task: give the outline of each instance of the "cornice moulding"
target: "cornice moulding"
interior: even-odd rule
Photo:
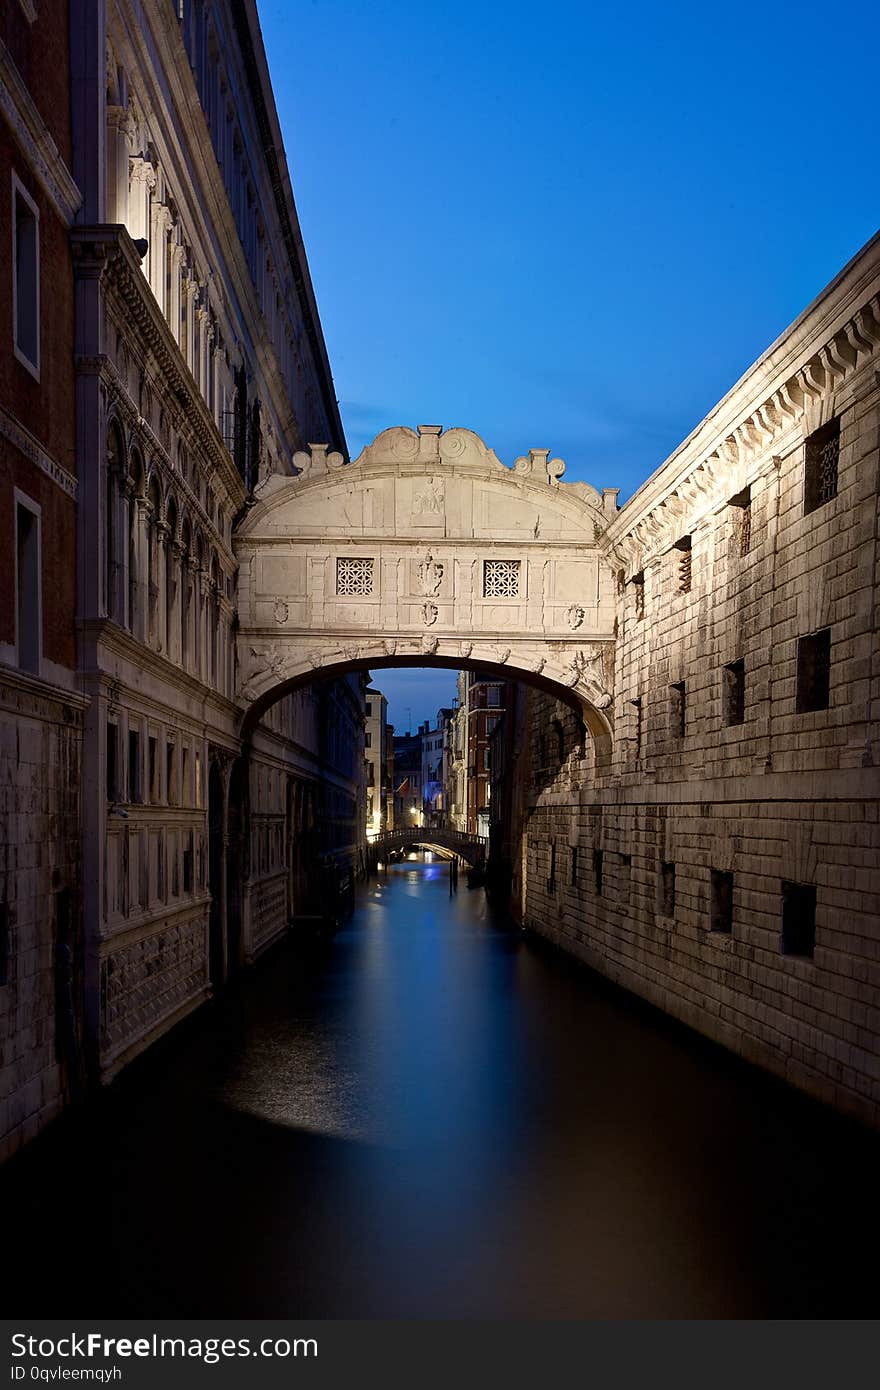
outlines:
[[[82,202],[82,195],[59,151],[57,145],[27,88],[5,44],[0,39],[0,106],[24,153],[31,170],[52,202],[61,220],[68,226],[72,224]]]

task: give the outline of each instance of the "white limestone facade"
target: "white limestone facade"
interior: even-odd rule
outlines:
[[[569,708],[532,695],[530,803],[525,833],[524,921],[598,970],[701,1032],[836,1107],[875,1125],[880,1117],[880,861],[877,703],[880,687],[877,629],[880,240],[874,239],[764,355],[615,517],[602,541],[618,580],[612,764],[597,765],[592,743]]]
[[[254,3],[132,7],[123,0],[98,6],[73,0],[74,166],[84,194],[73,240],[77,312],[77,453],[80,482],[78,553],[79,662],[88,703],[84,741],[83,842],[87,1033],[92,1074],[104,1081],[275,940],[309,905],[309,867],[347,835],[351,856],[364,837],[358,827],[363,727],[360,680],[285,697],[243,733],[235,691],[238,563],[232,549],[233,527],[259,480],[291,469],[291,456],[310,437],[345,445],[290,185]]]

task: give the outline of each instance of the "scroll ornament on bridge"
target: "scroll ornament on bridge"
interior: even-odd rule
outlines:
[[[276,680],[284,679],[286,672],[286,658],[274,643],[264,650],[249,646],[250,659],[248,665],[247,674],[241,689],[241,695],[248,700],[253,700],[256,695],[256,687],[262,683],[261,677],[269,674]]]
[[[309,443],[310,452],[298,451],[293,454],[292,462],[299,475],[308,479],[317,477],[345,466],[345,461],[342,454],[335,451],[328,453],[329,446],[325,444],[315,444]]]

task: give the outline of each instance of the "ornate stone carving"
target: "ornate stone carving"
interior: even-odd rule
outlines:
[[[420,595],[429,598],[438,594],[440,589],[444,573],[444,566],[442,562],[435,561],[430,551],[428,551],[424,560],[419,564],[417,574],[418,591]]]
[[[418,491],[414,491],[413,500],[413,514],[442,514],[445,504],[445,484],[443,480],[433,477],[426,477]]]
[[[605,708],[612,703],[612,695],[606,682],[605,665],[605,648],[600,645],[590,649],[580,649],[574,655],[567,669],[566,682],[570,687],[581,685],[588,689],[592,702],[600,709]]]
[[[582,626],[585,618],[585,611],[583,607],[577,604],[572,604],[568,609],[566,615],[569,627],[573,630],[575,630]]]
[[[511,650],[510,646],[505,648],[497,648],[496,650],[498,663],[503,665],[507,662],[511,654]]]
[[[273,609],[273,615],[276,622],[282,624],[287,622],[289,615],[289,605],[282,597],[277,597]]]
[[[422,636],[420,645],[422,653],[426,655],[434,655],[439,647],[439,639],[435,637],[433,639],[426,634]]]
[[[426,626],[432,626],[437,620],[439,610],[436,604],[432,602],[426,602],[421,607],[421,612],[423,621]]]
[[[459,645],[459,653],[461,657],[466,659],[469,658],[473,650],[473,643],[468,641],[462,641]]]

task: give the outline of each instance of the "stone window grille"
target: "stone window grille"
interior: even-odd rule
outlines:
[[[724,667],[723,676],[723,683],[724,724],[728,726],[743,724],[744,720],[745,692],[745,668],[743,660],[739,660]]]
[[[830,647],[831,629],[827,628],[819,632],[798,639],[796,710],[801,713],[829,708],[830,682]]]
[[[670,918],[675,916],[675,864],[671,862],[661,862],[661,915]]]
[[[813,958],[815,943],[816,889],[813,885],[782,881],[782,925],[781,948],[783,954]]]
[[[710,929],[714,932],[728,935],[732,933],[734,876],[732,872],[711,869],[710,917]]]
[[[684,739],[686,730],[686,686],[685,681],[671,684],[670,689],[672,693],[672,709],[671,728],[673,736],[679,739]]]
[[[644,572],[642,571],[632,577],[631,582],[633,589],[635,612],[636,620],[642,620],[645,615],[645,587]]]
[[[809,514],[833,498],[837,493],[838,469],[840,438],[840,417],[836,417],[807,437],[805,448],[804,515]]]
[[[520,574],[521,564],[520,560],[485,560],[484,564],[483,583],[483,597],[518,597],[520,593]]]
[[[337,557],[336,590],[338,596],[358,596],[371,595],[373,591],[374,562],[372,558]]]
[[[675,545],[675,549],[679,552],[678,573],[678,592],[685,595],[691,591],[692,583],[692,539],[690,535],[685,535]]]

